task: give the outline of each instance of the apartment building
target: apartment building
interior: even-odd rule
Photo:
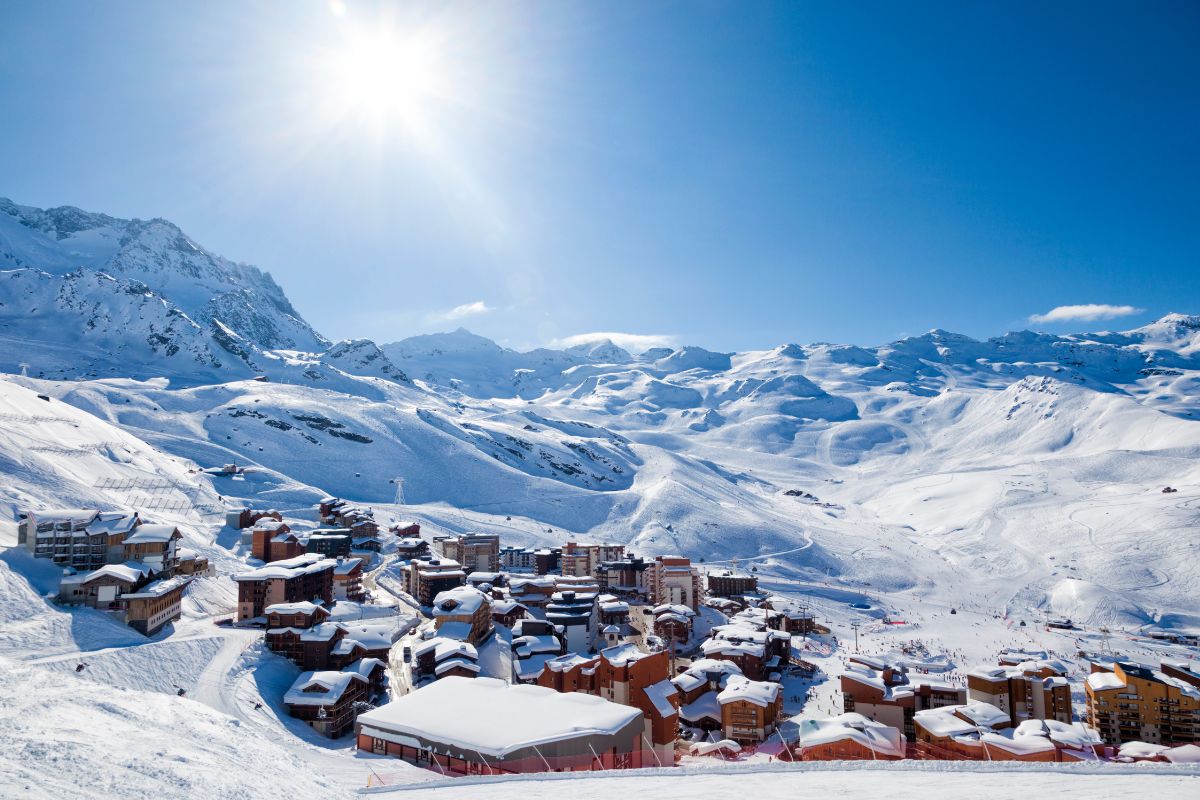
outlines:
[[[1030,660],[1015,665],[987,666],[976,667],[967,673],[968,699],[994,705],[1009,714],[1011,725],[1016,726],[1028,719],[1044,720],[1051,719],[1070,724],[1072,720],[1071,691],[1066,675],[1067,667],[1057,660]]]
[[[467,534],[456,536],[439,536],[433,538],[433,548],[445,559],[457,561],[466,573],[477,572],[495,572],[500,570],[500,539],[499,535],[483,534]]]
[[[667,604],[680,604],[685,605],[698,612],[703,595],[702,588],[702,577],[698,569],[692,564],[690,559],[682,556],[657,556],[648,569],[647,586],[650,601],[656,605]]]
[[[850,656],[850,663],[840,680],[843,697],[843,711],[859,713],[878,722],[900,729],[911,742],[917,737],[913,718],[920,711],[967,704],[967,689],[924,675],[909,675],[903,667],[891,665],[881,660],[865,656]]]
[[[1098,729],[1106,741],[1115,744],[1138,741],[1154,745],[1184,744],[1200,741],[1200,673],[1195,665],[1185,662],[1163,662],[1158,670],[1131,662],[1117,662],[1110,664],[1094,663],[1085,683],[1089,723]]]
[[[44,510],[21,512],[18,527],[18,544],[22,545],[36,557],[49,559],[59,566],[72,568],[78,571],[94,570],[107,564],[121,563],[126,560],[123,545],[125,538],[142,523],[137,512],[103,512],[92,509],[42,509]]]
[[[466,573],[458,561],[445,558],[436,558],[427,560],[414,560],[400,568],[404,582],[405,591],[423,606],[430,606],[437,594],[465,584]]]
[[[758,582],[757,577],[751,574],[730,569],[709,570],[706,577],[709,595],[721,597],[738,597],[757,594],[758,590]]]
[[[240,622],[263,616],[266,608],[271,605],[304,601],[313,601],[328,604],[333,602],[333,574],[338,562],[333,559],[323,559],[315,554],[305,554],[292,559],[272,563],[260,568],[234,575],[232,579],[238,584],[238,601],[236,619]]]
[[[596,576],[599,565],[604,562],[622,560],[625,556],[625,545],[567,542],[562,549],[559,563],[561,574],[569,576]]]

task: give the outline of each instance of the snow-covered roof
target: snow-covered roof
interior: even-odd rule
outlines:
[[[849,739],[877,753],[891,756],[904,757],[902,733],[897,729],[875,721],[857,713],[851,712],[826,719],[806,719],[799,722],[799,742],[802,746],[809,747]]]
[[[938,738],[977,733],[978,727],[974,724],[953,714],[953,707],[917,711],[914,716],[914,721],[934,736]]]
[[[191,580],[191,576],[176,576],[172,578],[154,581],[134,592],[121,594],[121,599],[141,599],[162,597],[187,585]]]
[[[439,593],[434,597],[433,608],[434,615],[451,615],[456,616],[474,614],[485,603],[490,602],[488,596],[476,588],[469,586],[460,586]]]
[[[356,558],[347,558],[339,560],[334,570],[335,576],[343,576],[351,574],[351,573],[362,566],[362,559]]]
[[[717,699],[721,705],[739,701],[745,701],[761,707],[767,707],[775,703],[779,696],[781,688],[780,684],[769,681],[756,681],[740,676],[730,676],[724,689],[718,694]]]
[[[371,657],[357,659],[343,670],[347,672],[352,672],[369,679],[370,675],[377,667],[384,666],[382,659]]]
[[[498,679],[483,677],[472,679],[451,675],[358,716],[358,724],[371,735],[386,739],[393,736],[417,737],[498,758],[519,749],[592,735],[613,735],[633,725],[641,731],[642,713],[639,709],[610,702],[599,697],[577,692],[562,693],[540,686],[506,684]],[[503,724],[479,725],[479,712],[485,709],[489,718],[503,720]]]
[[[664,717],[669,717],[677,713],[675,706],[671,703],[671,699],[678,696],[677,688],[668,680],[663,679],[645,688],[645,693],[659,714]]]
[[[1200,747],[1195,744],[1187,744],[1167,749],[1162,755],[1166,760],[1172,763],[1200,764]]]
[[[85,584],[103,577],[112,577],[126,582],[135,583],[151,575],[153,571],[143,563],[134,561],[128,561],[121,564],[107,564],[83,576],[79,582]]]
[[[177,554],[178,560],[182,562],[189,561],[193,561],[200,558],[200,552],[190,548],[181,547],[177,549]]]
[[[87,528],[88,534],[114,534],[126,532],[134,528],[139,523],[139,518],[136,513],[114,512],[100,512],[97,519],[88,524]]]
[[[686,721],[695,722],[706,718],[721,721],[721,708],[717,696],[717,692],[710,691],[704,693],[691,703],[682,706],[679,710],[679,716]]]
[[[734,662],[722,659],[702,658],[694,661],[689,665],[686,671],[675,676],[671,681],[682,691],[687,692],[699,687],[707,681],[709,672],[721,675],[721,685],[723,686],[731,675],[743,675],[739,666]]]
[[[98,517],[99,513],[96,509],[78,509],[64,508],[62,509],[44,509],[26,513],[40,522],[55,524],[71,522],[87,523]]]
[[[647,657],[651,654],[641,650],[632,641],[600,650],[600,655],[611,664],[620,667]]]
[[[162,524],[143,524],[135,529],[133,533],[124,540],[125,544],[160,543],[165,543],[180,536],[177,526]]]
[[[695,616],[696,612],[687,605],[679,604],[661,604],[653,608],[653,615],[669,614],[673,614],[685,617]]]
[[[236,574],[231,577],[236,581],[255,581],[271,579],[289,579],[337,567],[336,559],[323,558],[317,554],[307,553],[290,559],[273,562],[263,567]]]
[[[973,701],[959,706],[944,707],[952,710],[961,716],[981,727],[992,727],[1008,725],[1010,721],[1009,714],[994,705],[985,702]]]
[[[1101,691],[1125,688],[1126,682],[1113,672],[1095,672],[1088,675],[1086,679],[1087,685],[1094,691]]]
[[[324,608],[310,601],[298,601],[300,602],[281,603],[273,604],[266,607],[264,613],[269,614],[275,613],[280,614],[301,614],[310,615],[323,610],[327,615],[328,613]]]
[[[440,676],[453,669],[458,668],[464,669],[473,673],[478,673],[480,669],[479,665],[475,662],[465,658],[455,657],[438,662],[434,670],[435,674]]]
[[[311,705],[316,706],[336,704],[352,681],[366,682],[362,675],[355,672],[341,671],[308,671],[298,676],[284,696],[284,703],[290,705]],[[321,691],[305,691],[320,687]]]

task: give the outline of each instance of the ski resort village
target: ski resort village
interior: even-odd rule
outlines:
[[[814,343],[732,354],[683,345],[631,352],[609,341],[521,352],[461,330],[379,345],[367,340],[330,342],[301,319],[270,275],[212,254],[166,220],[123,220],[73,209],[0,204],[0,474],[0,719],[0,798],[328,798],[378,794],[444,798],[834,796],[1196,797],[1200,773],[1200,317],[1174,314],[1126,331],[1059,335],[1020,332],[982,341],[938,330],[872,348]]]

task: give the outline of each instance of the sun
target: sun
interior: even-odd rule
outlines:
[[[327,99],[339,116],[355,116],[376,124],[399,122],[415,127],[426,121],[439,97],[444,94],[446,73],[440,62],[438,49],[431,37],[405,36],[391,30],[346,36],[340,46],[326,55],[324,67]]]

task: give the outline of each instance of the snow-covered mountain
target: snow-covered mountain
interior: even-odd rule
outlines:
[[[1033,638],[1013,621],[1064,615],[1097,629],[1200,629],[1200,316],[1173,314],[1135,330],[1059,336],[1023,331],[981,341],[939,330],[883,345],[787,344],[761,351],[728,354],[691,346],[632,354],[609,342],[519,353],[461,329],[382,345],[362,339],[331,344],[305,323],[269,275],[211,254],[165,221],[124,221],[67,207],[42,211],[0,202],[0,388],[0,665],[38,687],[39,700],[19,699],[29,715],[60,707],[61,720],[101,703],[98,684],[57,695],[45,671],[67,672],[83,651],[94,666],[74,681],[117,680],[124,693],[104,707],[103,724],[145,725],[173,751],[208,760],[270,740],[255,762],[267,776],[296,771],[303,796],[326,796],[326,770],[358,780],[343,754],[305,743],[289,722],[253,713],[260,667],[238,638],[215,637],[208,616],[232,602],[228,573],[245,566],[235,536],[220,528],[220,507],[232,498],[304,516],[324,493],[370,503],[382,519],[420,520],[426,532],[494,531],[509,545],[554,544],[580,537],[628,542],[641,555],[679,552],[707,562],[754,565],[766,589],[799,594],[836,625],[884,614],[918,622],[921,637],[985,658],[1004,637]],[[57,572],[13,546],[17,511],[44,505],[146,509],[185,528],[186,545],[207,554],[220,574],[191,588],[183,635],[150,642],[90,610],[65,611],[45,602]],[[6,764],[48,764],[56,752],[30,745]],[[233,462],[255,468],[236,478],[206,476],[198,469]],[[183,725],[168,727],[152,718],[157,709],[178,709]],[[224,713],[253,728],[214,736]],[[176,684],[185,684],[199,702],[175,698]],[[45,732],[31,722],[22,740],[36,742]],[[81,747],[93,770],[110,769]]]

